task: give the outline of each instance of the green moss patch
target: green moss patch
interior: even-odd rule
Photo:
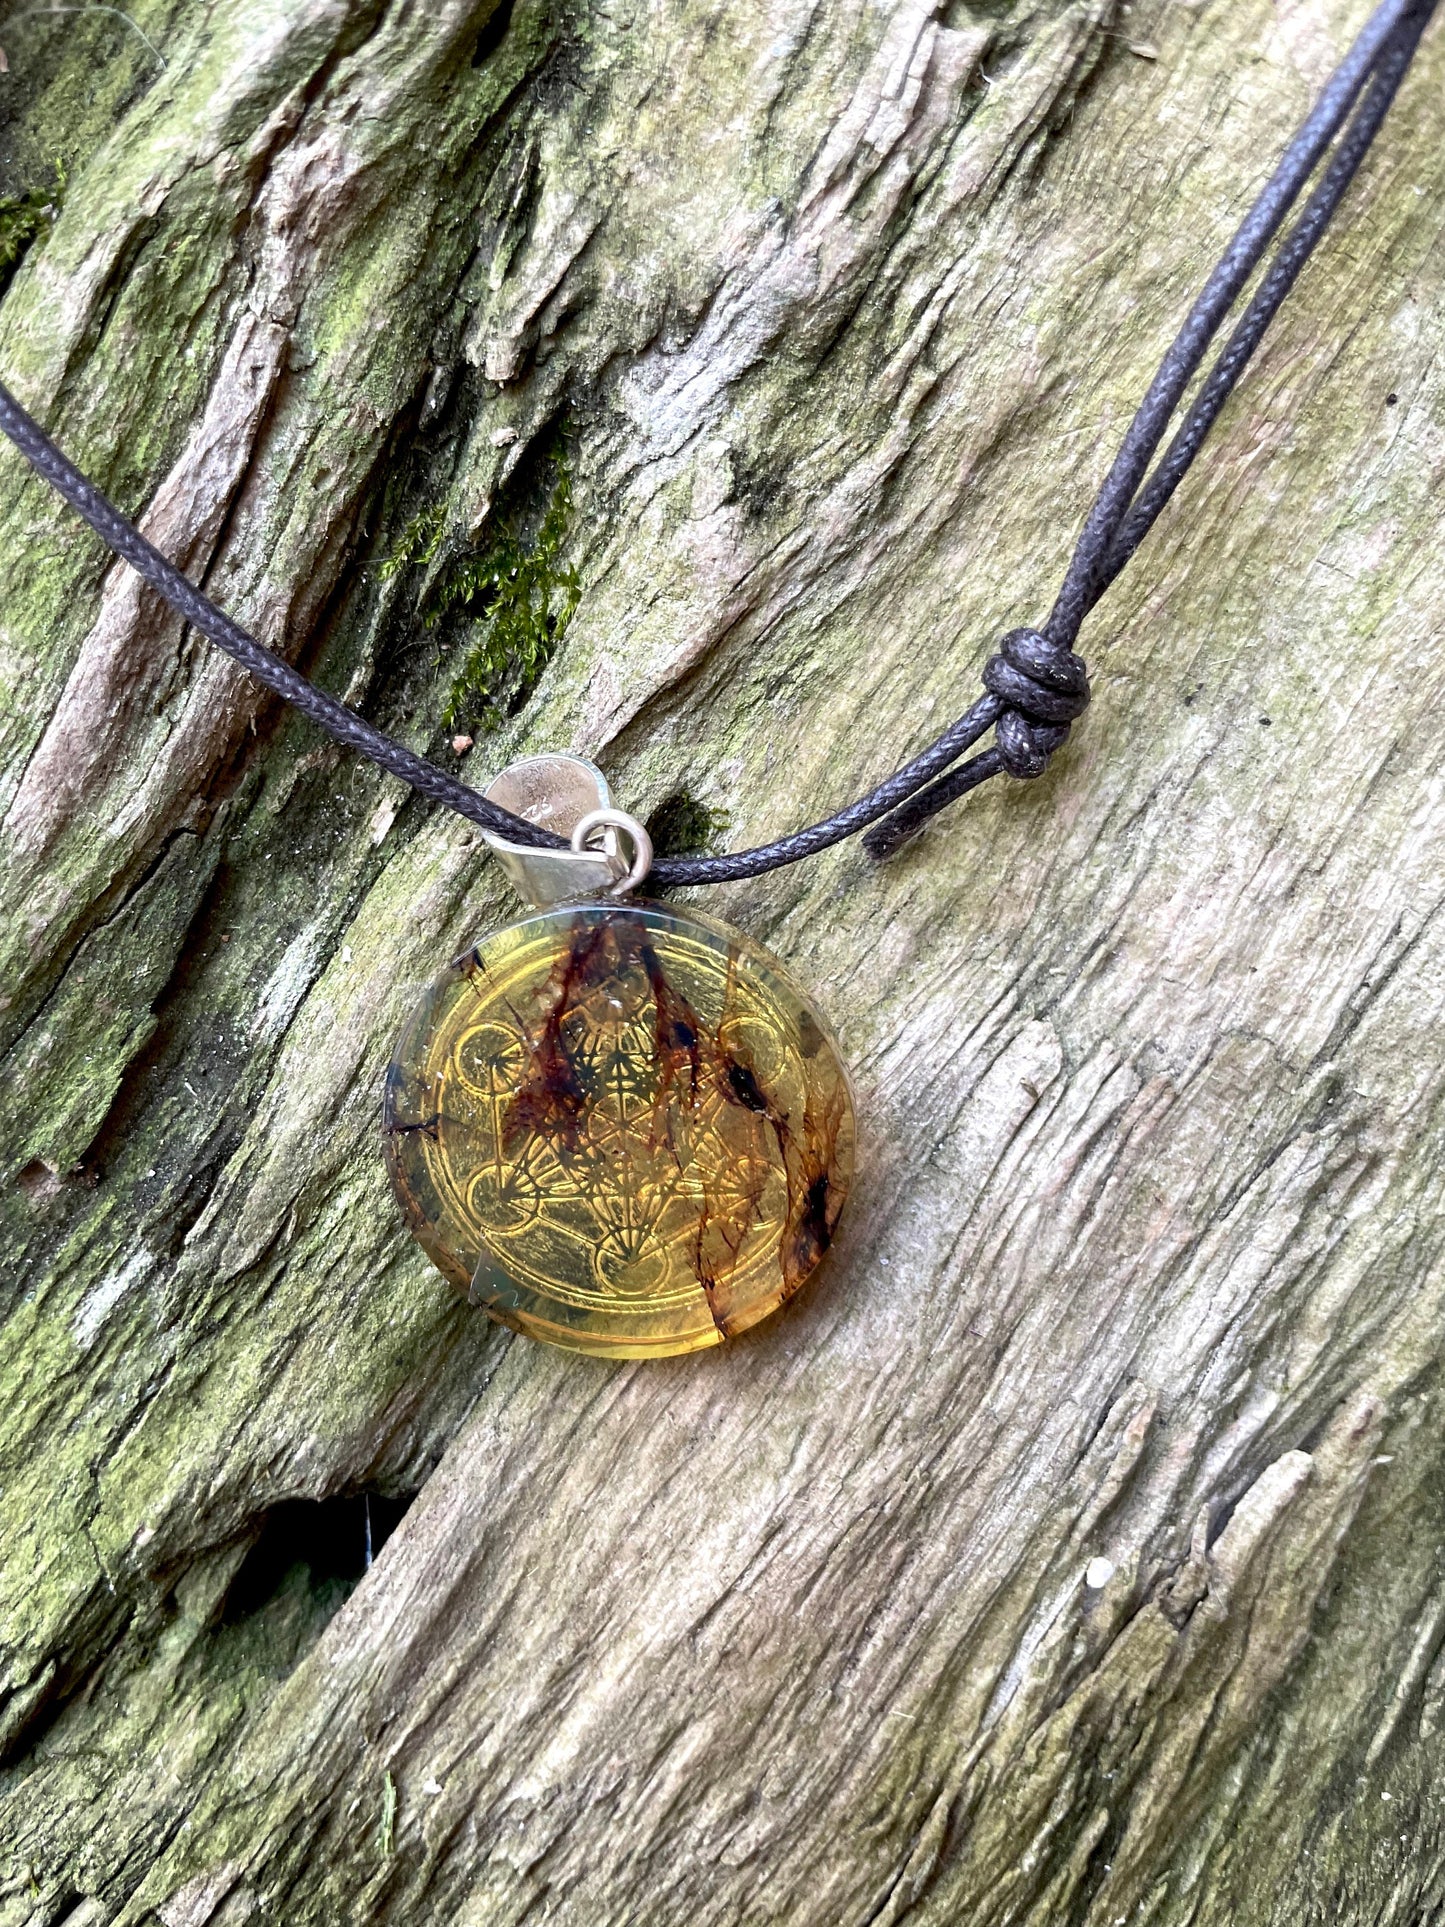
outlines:
[[[701,853],[717,847],[731,825],[728,812],[711,808],[684,788],[667,797],[650,815],[645,825],[658,856],[676,856]]]
[[[446,573],[425,619],[431,626],[459,616],[476,627],[442,720],[480,730],[494,727],[523,706],[561,642],[582,593],[578,571],[562,558],[572,515],[571,477],[564,457],[559,452],[549,459],[551,478],[542,515],[530,535],[522,513],[504,515],[489,546],[479,555],[460,558]]]
[[[490,541],[479,551],[461,554],[444,564],[424,598],[421,613],[425,627],[448,630],[450,647],[460,647],[461,661],[440,719],[444,725],[482,734],[521,709],[562,640],[582,593],[578,570],[563,558],[572,521],[571,475],[564,453],[556,449],[542,457],[528,484],[519,485],[495,518]],[[442,550],[446,531],[447,505],[437,503],[409,521],[379,573],[384,580],[412,567],[431,567]]]
[[[5,290],[31,245],[49,234],[58,214],[66,182],[66,168],[57,160],[54,181],[50,187],[0,199],[0,294]]]

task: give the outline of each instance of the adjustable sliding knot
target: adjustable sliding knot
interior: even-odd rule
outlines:
[[[981,677],[989,695],[974,705],[934,747],[947,749],[954,766],[929,781],[914,785],[910,794],[870,829],[863,838],[864,849],[876,860],[883,860],[900,847],[933,815],[1001,770],[1023,780],[1043,775],[1052,754],[1068,737],[1070,724],[1088,705],[1090,694],[1085,663],[1066,645],[1055,643],[1043,632],[1021,627],[1005,634]],[[994,747],[963,761],[955,760],[993,725]]]
[[[1216,266],[1154,378],[1084,524],[1047,626],[1069,643],[1030,628],[1010,631],[984,669],[985,694],[918,755],[862,797],[820,821],[761,846],[729,854],[664,857],[650,872],[655,884],[690,885],[751,877],[816,853],[860,831],[869,856],[886,858],[937,812],[1002,771],[1022,779],[1040,776],[1090,699],[1086,666],[1070,647],[1082,622],[1129,561],[1178,487],[1273,318],[1332,218],[1380,127],[1440,0],[1381,0]],[[546,867],[569,856],[554,833],[513,813],[383,733],[343,702],[318,688],[220,611],[133,527],[0,384],[0,427],[37,471],[187,621],[330,735],[519,851],[538,850]],[[1246,309],[1161,455],[1163,439],[1231,308],[1263,263],[1277,232],[1318,167],[1321,177],[1255,287]],[[967,755],[992,727],[997,740],[983,751]]]
[[[1044,773],[1051,755],[1068,737],[1070,723],[1083,713],[1091,698],[1085,662],[1069,648],[1055,643],[1040,631],[1021,627],[1006,634],[982,673],[985,687],[1007,705],[995,724],[995,743],[1005,771],[1019,779],[1034,778]]]

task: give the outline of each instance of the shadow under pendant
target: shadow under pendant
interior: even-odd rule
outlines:
[[[747,1330],[801,1287],[829,1247],[853,1173],[855,1121],[847,1075],[831,1036],[776,958],[734,928],[689,910],[635,900],[553,905],[489,935],[447,969],[412,1015],[388,1069],[383,1137],[392,1181],[410,1227],[437,1267],[499,1321],[535,1337],[589,1353],[629,1357],[692,1352]]]

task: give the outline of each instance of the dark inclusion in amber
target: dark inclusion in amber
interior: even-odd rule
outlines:
[[[797,988],[767,952],[725,924],[659,904],[586,904],[548,909],[490,935],[450,967],[414,1012],[388,1070],[384,1117],[388,1167],[411,1229],[440,1269],[501,1321],[540,1338],[588,1352],[632,1356],[685,1352],[722,1341],[761,1320],[800,1287],[829,1247],[852,1174],[855,1124],[847,1078],[833,1043]]]

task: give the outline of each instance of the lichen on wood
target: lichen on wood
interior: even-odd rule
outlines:
[[[1441,1892],[1445,1597],[1440,1569],[1442,814],[1445,424],[1445,35],[1436,27],[1352,196],[1179,497],[1084,634],[1096,701],[1045,782],[980,792],[885,867],[847,846],[703,902],[775,949],[831,1018],[856,1074],[863,1168],[829,1265],[776,1322],[701,1358],[628,1365],[558,1355],[480,1323],[407,1239],[378,1156],[380,1075],[406,1011],[450,956],[512,911],[472,832],[320,742],[175,621],[0,449],[0,1927],[406,1922],[1175,1927],[1429,1919]],[[51,195],[0,299],[0,377],[216,600],[380,724],[443,756],[455,691],[480,695],[470,780],[544,747],[598,759],[621,802],[693,842],[752,843],[814,818],[882,776],[970,702],[994,637],[1045,609],[1092,489],[1209,262],[1366,11],[1365,0],[999,0],[436,0],[138,0],[0,21],[0,199]],[[548,647],[478,672],[486,597],[429,626],[459,568],[536,554],[562,428],[570,503],[547,545]]]

